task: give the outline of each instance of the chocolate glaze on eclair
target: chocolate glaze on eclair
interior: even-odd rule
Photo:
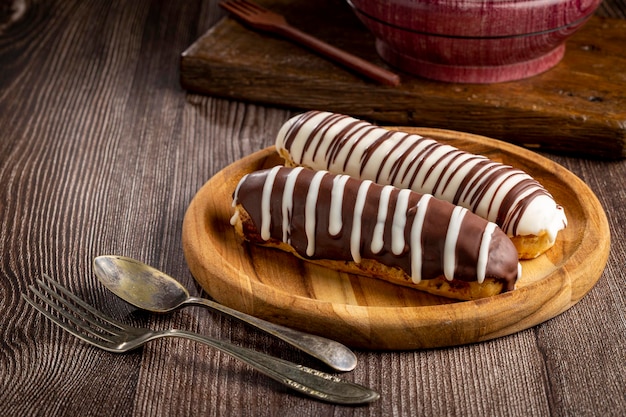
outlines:
[[[264,244],[270,242],[289,245],[302,258],[311,260],[320,259],[359,264],[365,259],[377,261],[389,268],[401,269],[414,284],[444,276],[447,281],[482,282],[487,278],[503,282],[502,291],[512,291],[521,271],[515,246],[497,225],[482,218],[459,206],[405,189],[380,185],[368,180],[359,180],[346,175],[337,175],[324,171],[314,171],[304,168],[277,167],[251,173],[242,178],[233,194],[233,206],[241,208],[249,220],[242,227],[246,239],[254,243]],[[240,219],[240,212],[236,211],[232,221],[233,225]]]

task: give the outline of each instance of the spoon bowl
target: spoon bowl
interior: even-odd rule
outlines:
[[[101,283],[116,295],[132,305],[152,312],[167,313],[183,306],[191,296],[185,287],[172,277],[152,267],[130,258],[114,256],[101,256],[94,259],[94,270]]]
[[[356,367],[357,359],[353,352],[345,346],[335,341],[282,326],[254,317],[207,299],[191,296],[185,287],[181,285],[178,281],[157,269],[131,258],[112,255],[95,257],[93,266],[95,274],[103,285],[120,298],[135,306],[148,311],[160,313],[166,313],[185,306],[202,306],[229,316],[263,331],[284,341],[318,359],[337,371],[350,371]]]

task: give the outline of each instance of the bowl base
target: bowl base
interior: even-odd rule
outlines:
[[[493,83],[510,81],[528,78],[548,70],[560,62],[565,52],[565,43],[545,54],[534,59],[506,65],[486,66],[467,66],[447,65],[425,61],[397,52],[382,40],[376,39],[376,48],[379,55],[392,66],[412,74],[426,78],[440,81],[460,83]]]

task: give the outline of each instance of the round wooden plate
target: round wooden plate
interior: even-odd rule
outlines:
[[[569,226],[559,235],[555,246],[537,259],[522,262],[523,276],[514,291],[475,301],[457,302],[379,280],[337,272],[302,261],[291,255],[280,251],[247,244],[237,237],[230,225],[232,194],[239,179],[248,172],[283,164],[273,148],[265,149],[238,161],[219,172],[201,188],[188,207],[183,224],[183,249],[190,269],[195,278],[211,297],[228,306],[265,319],[334,339],[356,348],[377,349],[410,349],[449,346],[482,341],[514,333],[541,323],[563,312],[582,298],[599,279],[608,259],[610,236],[606,216],[594,193],[577,177],[563,167],[526,149],[480,136],[438,129],[402,128],[425,136],[432,137],[463,149],[524,170],[541,182],[565,208]]]

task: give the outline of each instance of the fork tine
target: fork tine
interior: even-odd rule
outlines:
[[[62,293],[74,303],[88,312],[92,316],[97,318],[102,321],[89,321],[111,333],[118,333],[118,330],[125,330],[127,326],[105,315],[72,293],[48,275],[44,274],[44,278],[55,287],[54,288]],[[62,302],[67,306],[74,309],[72,305],[59,296],[58,292],[53,289],[41,280],[36,281],[47,290],[50,296]],[[89,317],[87,314],[85,318]],[[106,326],[107,323],[110,326]]]
[[[246,14],[245,10],[241,10],[236,3],[229,1],[228,2],[224,2],[220,3],[220,7],[221,6],[229,12],[235,15],[244,15]]]
[[[219,6],[222,7],[231,13],[235,13],[240,11],[239,9],[236,1],[229,0],[227,1],[223,1],[219,3]]]
[[[48,311],[25,294],[22,294],[22,298],[39,312],[54,323],[64,330],[75,336],[75,337],[88,343],[106,350],[115,351],[109,346],[112,345],[110,341],[100,338],[96,338],[88,335],[87,333],[79,331],[78,329],[85,329],[81,326],[77,327],[70,326],[70,325]],[[59,312],[58,306],[55,311]],[[70,321],[75,324],[74,320]],[[47,302],[46,304],[50,306]]]
[[[235,0],[241,7],[252,12],[262,13],[264,12],[268,12],[268,10],[261,6],[255,3],[245,0]]]
[[[116,327],[112,327],[92,316],[88,312],[81,310],[79,306],[73,304],[54,293],[50,293],[48,289],[45,293],[31,286],[31,290],[34,294],[38,295],[41,301],[58,314],[74,324],[78,328],[96,337],[108,340],[117,335],[122,331]]]
[[[253,14],[264,13],[268,12],[268,10],[259,5],[247,1],[239,0],[228,0],[220,3],[219,5],[223,7],[230,12],[236,14],[241,14],[248,15]]]
[[[41,302],[45,304],[58,315],[74,325],[75,329],[71,333],[93,344],[99,345],[97,342],[113,345],[115,341],[126,329],[124,325],[114,320],[107,317],[77,297],[47,275],[44,275],[47,281],[62,293],[58,292],[45,282],[39,279],[36,280],[45,293],[34,287],[30,286],[31,291],[38,296]],[[56,318],[55,322],[60,325],[64,324],[63,328],[70,331],[69,324],[61,320],[58,316],[51,315]],[[85,337],[78,336],[81,335],[86,336],[87,334],[91,335],[89,340]],[[62,294],[65,294],[69,299],[64,298]],[[50,312],[46,315],[50,317]]]
[[[31,291],[45,304],[52,310],[72,323],[78,328],[97,337],[105,337],[107,332],[110,335],[115,335],[115,329],[109,330],[100,323],[79,310],[75,306],[63,299],[49,293],[45,294],[33,286],[30,286]]]

